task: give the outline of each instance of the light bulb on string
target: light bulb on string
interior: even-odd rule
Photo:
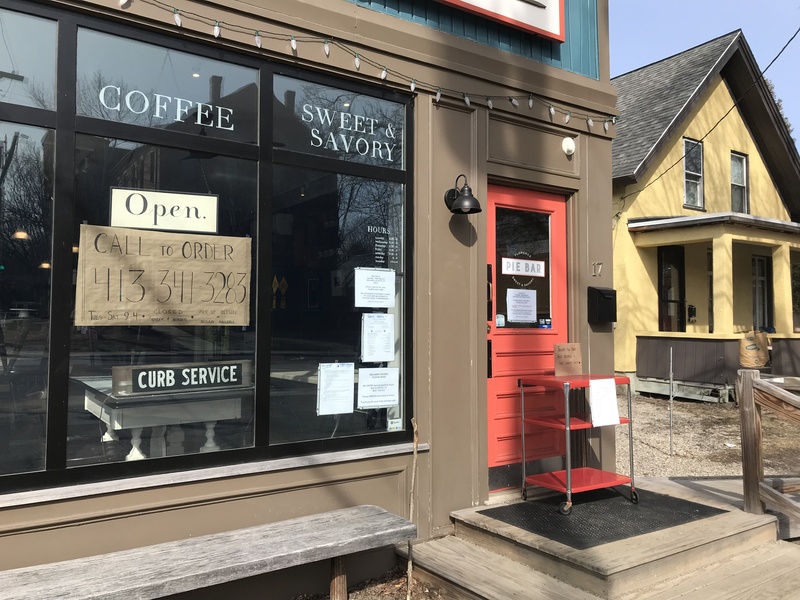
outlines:
[[[587,125],[589,129],[593,128],[594,122],[592,118],[590,117],[588,118],[587,119]]]
[[[130,8],[131,4],[132,4],[133,0],[119,0],[119,8],[125,10],[129,8]]]
[[[554,106],[550,105],[549,108],[549,112],[551,119],[553,119],[555,115],[555,110]]]
[[[465,103],[467,107],[470,107],[471,105],[470,100],[467,94],[465,92],[463,96],[464,103]]]
[[[354,57],[354,64],[356,69],[359,70],[360,70],[361,61],[359,56],[357,52]]]
[[[534,100],[533,96],[534,95],[530,94],[528,100],[528,105],[529,109],[531,109],[533,108]]]
[[[512,105],[516,108],[519,107],[519,102],[517,99],[513,97],[509,97],[509,100]]]
[[[604,119],[603,125],[604,131],[607,132],[608,132],[609,128],[609,121],[605,120]]]
[[[295,37],[293,36],[291,36],[291,40],[290,45],[293,52],[296,52],[297,50],[297,42]]]
[[[219,21],[216,21],[213,30],[213,34],[215,38],[219,38],[221,31],[220,25]]]
[[[387,76],[388,76],[388,72],[386,67],[383,67],[383,68],[380,75],[381,80],[386,80]]]
[[[330,56],[330,47],[328,39],[325,39],[323,45],[323,50],[327,58]]]
[[[492,98],[488,96],[487,97],[487,105],[490,110],[491,110],[494,108]]]
[[[415,91],[416,87],[416,83],[414,79],[412,79],[410,85],[410,91],[413,93]]]
[[[177,8],[173,8],[174,12],[173,16],[175,24],[179,27],[183,26],[182,25],[182,21],[179,10]]]
[[[565,124],[567,124],[570,122],[571,114],[570,112],[567,112],[564,119]]]
[[[437,88],[437,92],[435,96],[435,102],[438,103],[440,102],[442,93],[441,88]]]
[[[256,31],[254,36],[254,40],[255,44],[259,49],[262,48],[262,39],[259,31]]]

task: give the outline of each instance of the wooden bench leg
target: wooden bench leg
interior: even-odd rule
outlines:
[[[336,557],[331,560],[331,572],[330,595],[331,600],[348,600],[345,556]]]

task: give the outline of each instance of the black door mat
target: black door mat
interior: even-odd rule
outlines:
[[[637,505],[629,500],[630,488],[624,487],[619,489],[607,488],[574,494],[572,511],[570,515],[559,514],[558,507],[566,498],[565,494],[480,510],[480,514],[572,547],[578,549],[585,549],[672,527],[723,513],[727,511],[650,491],[637,489],[639,501]]]

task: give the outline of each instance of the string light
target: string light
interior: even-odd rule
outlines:
[[[253,30],[245,27],[187,11],[183,11],[166,3],[162,0],[140,0],[140,2],[165,11],[172,11],[175,24],[179,28],[183,26],[183,18],[213,26],[212,31],[214,38],[219,38],[223,27],[228,31],[238,33],[253,34]],[[360,70],[362,58],[370,65],[381,69],[379,78],[383,81],[387,80],[389,73],[388,68],[362,56],[342,42],[331,38],[309,37],[302,36],[301,40],[323,42],[323,51],[326,57],[330,57],[330,45],[334,44],[353,57],[355,69]],[[547,106],[552,121],[557,111],[564,114],[564,123],[569,125],[572,111],[557,106],[533,93],[527,93],[528,108],[533,109],[534,101],[537,100]],[[401,73],[392,73],[409,82],[410,92],[415,92],[420,86],[431,91],[435,90],[434,102],[439,103],[442,97],[443,88],[428,83],[422,82]],[[595,115],[576,112],[575,116],[585,120],[590,130],[593,126],[595,120],[600,119],[603,124],[604,131],[608,132],[609,124],[617,124],[617,115]],[[295,36],[274,32],[263,32],[269,40],[288,40],[295,55],[298,48],[298,40]],[[469,92],[449,89],[445,91],[455,95],[461,94],[466,107],[472,107]],[[262,49],[263,43],[262,31],[256,30],[252,36],[257,49]],[[132,6],[135,0],[117,0],[120,10],[126,10]],[[524,96],[506,96],[513,107],[518,108]],[[492,96],[486,96],[486,105],[490,111],[494,109]]]

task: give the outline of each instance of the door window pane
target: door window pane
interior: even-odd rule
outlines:
[[[205,136],[252,143],[257,142],[258,124],[258,91],[256,70],[175,50],[81,28],[78,33],[77,92],[76,100],[78,114],[96,118]]]
[[[48,389],[47,374],[49,342],[50,273],[53,185],[53,157],[54,131],[5,122],[0,124],[0,474],[40,470],[44,468]]]
[[[274,79],[275,94],[274,111],[274,147],[330,158],[335,158],[370,165],[400,169],[404,169],[404,125],[405,105],[359,93],[277,75]]]
[[[524,329],[529,328],[550,328],[552,324],[550,242],[550,218],[548,214],[504,208],[496,208],[496,258],[497,272],[496,283],[497,289],[495,294],[499,327]]]
[[[272,357],[270,387],[270,444],[276,444],[383,432],[404,429],[403,334],[405,325],[403,244],[404,234],[403,210],[404,190],[401,184],[332,173],[278,166],[274,171],[272,222]],[[370,291],[375,293],[375,302],[363,302]]]
[[[68,465],[137,459],[239,448],[253,446],[254,386],[256,315],[253,294],[255,287],[257,167],[255,162],[115,139],[77,135],[75,153],[76,173],[75,196],[77,218],[73,244],[76,285],[76,293],[96,294],[89,323],[76,321],[71,338],[68,438]],[[165,232],[112,227],[110,193],[118,189],[131,190],[130,205],[134,213],[177,214],[186,221],[173,236],[179,240],[165,246],[160,243]],[[215,203],[218,221],[217,234],[197,234],[193,228],[199,212],[185,208],[199,196]],[[239,242],[251,245],[249,285],[238,268]],[[88,245],[91,255],[80,256],[78,252],[87,252],[86,240],[81,240],[78,222],[104,228]],[[149,257],[167,254],[175,265],[150,267]],[[248,302],[249,318],[243,325],[230,316]],[[157,198],[161,205],[154,202],[143,209],[146,198]]]
[[[56,108],[55,96],[56,86],[56,22],[7,10],[0,9],[0,89],[0,102],[52,110]]]

